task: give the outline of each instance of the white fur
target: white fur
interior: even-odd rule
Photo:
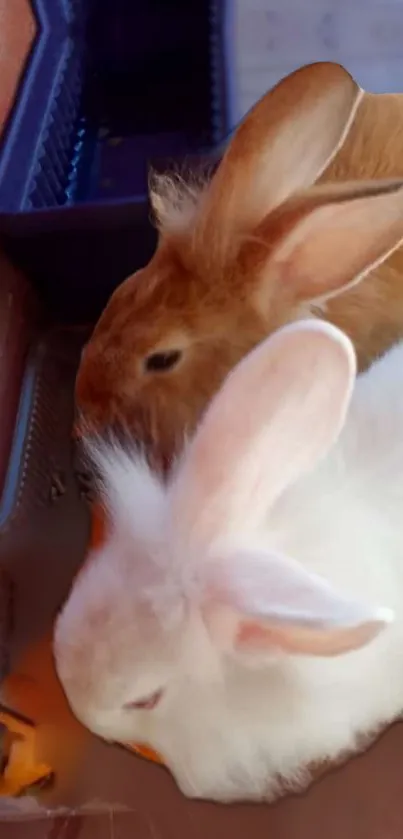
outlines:
[[[163,174],[152,173],[150,180],[150,200],[158,227],[166,233],[180,232],[187,229],[194,220],[202,193],[206,185],[204,181],[193,174],[192,176],[188,175],[187,179],[181,177],[179,173]]]
[[[185,528],[179,511],[198,480],[191,445],[169,486],[163,487],[136,455],[111,448],[98,459],[106,477],[112,526],[104,547],[93,556],[76,581],[55,628],[55,654],[58,671],[73,709],[88,727],[108,739],[147,743],[160,753],[186,795],[222,800],[271,798],[284,788],[302,786],[309,778],[309,764],[336,759],[355,750],[362,736],[371,735],[403,711],[403,345],[399,345],[357,379],[343,431],[330,434],[326,450],[312,455],[312,469],[306,465],[275,498],[270,475],[270,506],[261,522],[256,519],[254,504],[228,526],[221,504],[229,485],[224,481],[223,498],[215,495],[222,524],[203,529],[203,540],[189,519],[198,513],[190,498]],[[340,622],[348,628],[363,617],[379,622],[379,634],[362,646],[337,656],[290,654],[279,646],[252,651],[237,649],[235,639],[243,597],[254,616],[286,631],[306,626],[331,632]],[[331,374],[326,380],[326,364],[346,378],[346,395],[353,372],[349,342],[330,326],[311,322],[287,328],[289,335],[307,335],[289,364],[304,365],[304,351],[316,329],[329,341],[318,351],[317,377],[322,376],[325,390],[334,386]],[[202,470],[209,457],[207,444],[196,463],[201,481],[193,497],[201,504],[203,480],[219,482],[212,469],[222,459],[231,472],[230,457],[222,448],[215,449],[205,475]],[[302,600],[295,584],[276,570],[282,556],[294,557],[309,583]],[[278,574],[278,590],[256,597],[259,570],[256,556],[267,555],[267,573]],[[154,710],[122,710],[122,704],[145,696],[164,687],[164,697]],[[243,363],[244,375],[276,349],[273,337]],[[271,446],[269,430],[256,390],[256,406],[248,404],[249,415],[262,411],[259,441]],[[236,481],[250,479],[242,464],[250,461],[246,437],[240,446]],[[328,582],[333,599],[322,601],[315,575]],[[215,431],[213,410],[200,425],[199,444],[205,430]],[[270,466],[259,447],[261,491]],[[213,402],[217,416],[226,399],[220,393]],[[301,619],[294,616],[292,602],[306,609]],[[233,393],[242,379],[238,367],[233,376]],[[268,377],[268,388],[276,383],[277,370]],[[276,334],[287,343],[287,329]],[[296,426],[302,420],[293,408]],[[353,603],[348,617],[342,609]],[[324,608],[316,611],[317,598]]]

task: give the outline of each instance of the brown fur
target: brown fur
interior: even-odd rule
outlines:
[[[258,342],[278,326],[307,313],[322,314],[343,328],[355,342],[361,368],[403,334],[403,251],[397,250],[362,282],[323,304],[323,299],[345,287],[398,246],[403,237],[403,197],[398,183],[343,184],[347,181],[403,177],[403,96],[360,96],[359,88],[343,68],[328,63],[309,66],[291,75],[259,102],[241,125],[210,185],[198,190],[165,178],[155,186],[152,198],[161,231],[157,251],[148,265],[117,288],[97,325],[82,358],[76,388],[82,430],[102,430],[117,424],[126,427],[157,459],[170,460],[231,367]],[[156,350],[183,349],[183,358],[173,371],[151,374],[144,371],[144,358]],[[318,177],[321,183],[343,182],[337,186],[311,186]]]
[[[365,282],[331,301],[326,310],[326,317],[349,334],[354,341],[359,354],[360,367],[365,366],[403,336],[403,249],[399,248],[366,278]],[[359,105],[355,120],[345,142],[337,156],[322,176],[322,181],[340,181],[352,179],[393,178],[403,177],[403,94],[366,94]]]

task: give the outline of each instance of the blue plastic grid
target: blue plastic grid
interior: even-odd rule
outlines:
[[[90,183],[91,168],[97,160],[106,184],[105,169],[110,159],[116,168],[116,160],[108,149],[102,151],[102,162],[96,148],[101,127],[88,120],[83,104],[86,77],[94,71],[88,54],[89,42],[86,24],[90,11],[97,6],[107,15],[116,15],[116,4],[107,0],[34,0],[33,8],[37,22],[37,33],[0,147],[0,213],[23,213],[70,205],[82,200],[104,201],[109,197],[98,183],[89,196],[83,194],[82,183]],[[209,45],[210,78],[203,82],[209,90],[210,103],[209,132],[211,146],[221,141],[228,128],[223,89],[225,85],[222,34],[224,30],[225,0],[205,0],[211,33]],[[119,151],[118,169],[141,169],[140,183],[144,180],[143,159],[137,161],[129,159],[134,150],[147,144],[147,132],[142,132],[140,125],[137,144],[135,137],[125,139],[126,148]],[[158,147],[157,157],[171,154],[178,140],[166,141],[169,134],[162,132],[156,137],[157,143],[150,141],[150,148]],[[178,155],[187,155],[186,134],[179,134]],[[141,42],[141,33],[134,31],[133,44]],[[125,189],[123,172],[119,189]],[[113,47],[119,58],[119,42]],[[122,197],[117,189],[116,198]],[[121,1],[120,9],[126,8]]]
[[[3,211],[27,210],[62,203],[72,175],[70,161],[74,156],[74,146],[76,141],[83,73],[84,49],[84,26],[89,7],[88,0],[34,0],[33,9],[37,24],[37,33],[19,87],[15,103],[2,139],[0,157],[0,206]]]

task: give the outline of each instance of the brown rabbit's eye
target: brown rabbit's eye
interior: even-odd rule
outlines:
[[[179,361],[182,354],[180,350],[170,350],[172,351],[158,352],[149,355],[145,360],[145,368],[147,372],[164,372],[172,369]]]
[[[163,691],[164,690],[160,689],[149,696],[142,699],[131,702],[125,703],[124,708],[126,710],[138,710],[136,709],[150,710],[154,709],[159,702],[163,695]]]

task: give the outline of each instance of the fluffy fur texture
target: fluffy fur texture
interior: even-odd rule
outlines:
[[[355,381],[355,354],[347,336],[323,321],[308,320],[282,328],[247,355],[227,378],[164,484],[139,455],[112,445],[95,449],[95,459],[103,477],[110,529],[103,547],[91,556],[78,577],[57,622],[54,643],[56,666],[73,710],[88,727],[107,739],[147,743],[161,755],[186,795],[223,800],[273,798],[285,789],[298,788],[309,781],[312,766],[345,757],[402,711],[403,703],[403,530],[403,345],[397,346]],[[132,704],[157,695],[155,707],[141,709]]]
[[[215,393],[229,370],[257,343],[281,325],[307,315],[322,315],[341,327],[354,341],[361,369],[403,335],[403,263],[400,249],[381,264],[398,246],[403,236],[403,191],[395,195],[382,180],[367,184],[368,179],[403,178],[401,139],[403,131],[403,96],[373,96],[363,93],[345,69],[334,63],[320,63],[307,66],[287,77],[257,103],[237,129],[210,183],[165,176],[151,180],[151,198],[159,229],[159,243],[151,263],[124,282],[113,294],[82,356],[76,391],[82,429],[99,430],[118,423],[146,445],[148,453],[165,462],[182,446],[184,432],[192,430],[211,396]],[[147,369],[147,360],[153,353],[176,350],[182,355],[174,367],[162,371]],[[354,283],[371,270],[363,284]]]

